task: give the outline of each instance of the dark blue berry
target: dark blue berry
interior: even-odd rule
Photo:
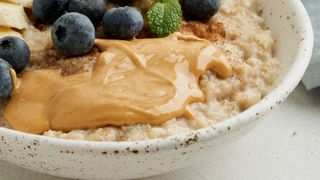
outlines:
[[[192,18],[199,19],[207,19],[211,17],[217,13],[219,9],[221,4],[220,0],[182,0],[181,3],[183,10],[186,14]]]
[[[106,7],[105,0],[69,0],[68,12],[77,12],[87,16],[94,24],[96,24],[100,22],[106,10]]]
[[[95,29],[89,18],[84,15],[74,12],[68,13],[62,16],[53,24],[52,29],[51,35],[53,46],[62,54],[66,56],[76,56],[83,55],[89,52],[94,45],[95,37]]]
[[[30,57],[30,51],[27,44],[21,39],[17,37],[11,36],[6,36],[8,37],[1,38],[0,41],[0,58],[1,58],[5,60],[10,64],[17,73],[21,72],[28,64]]]
[[[9,97],[13,89],[13,83],[10,72],[10,65],[4,60],[0,58],[0,100],[3,100]]]
[[[113,8],[107,11],[103,17],[102,26],[104,34],[109,38],[114,39],[130,39],[134,37],[136,35],[142,30],[144,23],[143,18],[141,14],[137,9],[129,7],[120,7],[118,8]]]
[[[66,8],[68,3],[68,0],[35,0],[33,1],[32,10],[33,15],[36,19],[36,20],[40,22],[40,23],[51,24],[66,12]]]
[[[111,0],[111,2],[116,3],[122,6],[127,5],[133,2],[135,0]]]

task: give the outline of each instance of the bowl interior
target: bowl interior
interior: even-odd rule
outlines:
[[[308,15],[303,5],[300,0],[292,0],[288,1],[282,0],[257,0],[257,10],[261,12],[264,20],[266,29],[270,29],[276,42],[275,56],[280,62],[280,67],[281,71],[272,91],[258,103],[247,110],[233,117],[214,126],[220,131],[228,134],[227,127],[238,128],[258,119],[257,116],[262,115],[276,106],[282,103],[295,88],[302,78],[309,64],[312,53],[314,40],[312,26]],[[208,135],[211,137],[215,135]]]
[[[286,78],[290,78],[292,79],[298,76],[290,77],[289,71],[296,67],[291,66],[299,60],[303,54],[305,63],[304,65],[308,64],[310,58],[307,58],[307,54],[310,54],[310,50],[312,50],[313,34],[312,29],[309,18],[303,7],[302,3],[298,0],[284,1],[286,0],[259,0],[258,6],[262,11],[262,16],[265,20],[266,28],[270,29],[276,41],[276,51],[275,56],[280,60],[281,66],[281,72],[279,80],[283,80]],[[300,70],[296,73],[304,73],[306,67],[302,66]],[[300,80],[300,78],[296,80]]]

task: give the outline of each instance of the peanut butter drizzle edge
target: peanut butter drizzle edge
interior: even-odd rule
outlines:
[[[191,119],[195,119],[189,107],[189,103],[203,101],[205,98],[198,85],[199,78],[208,68],[213,69],[221,78],[229,78],[232,73],[231,67],[225,56],[208,41],[191,36],[175,33],[169,37],[158,39],[135,39],[131,41],[109,40],[96,39],[96,46],[102,51],[95,66],[91,72],[76,74],[64,77],[60,75],[60,71],[45,69],[28,71],[20,78],[14,80],[15,87],[10,101],[5,109],[5,117],[13,129],[29,133],[40,134],[50,129],[62,131],[69,131],[79,129],[86,129],[102,127],[108,125],[120,126],[141,123],[159,125],[172,118],[184,116]]]

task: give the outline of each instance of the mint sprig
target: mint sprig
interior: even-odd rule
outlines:
[[[156,37],[165,37],[176,31],[177,31],[181,24],[182,20],[182,12],[181,7],[179,3],[179,0],[159,0],[148,10],[147,15],[149,25],[152,32]]]

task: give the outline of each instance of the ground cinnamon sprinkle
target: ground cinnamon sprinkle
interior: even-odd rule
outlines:
[[[213,42],[226,37],[226,33],[224,27],[222,23],[213,21],[204,22],[196,21],[189,21],[183,23],[179,31],[184,34],[191,34],[197,36],[197,37],[209,40]]]
[[[91,71],[93,66],[95,63],[100,53],[99,52],[97,48],[93,48],[87,55],[67,58],[61,55],[55,50],[52,47],[52,49],[45,51],[40,52],[36,52],[31,55],[31,60],[29,64],[29,66],[35,69],[59,69],[61,70],[61,74],[64,76],[70,75],[78,73]]]

